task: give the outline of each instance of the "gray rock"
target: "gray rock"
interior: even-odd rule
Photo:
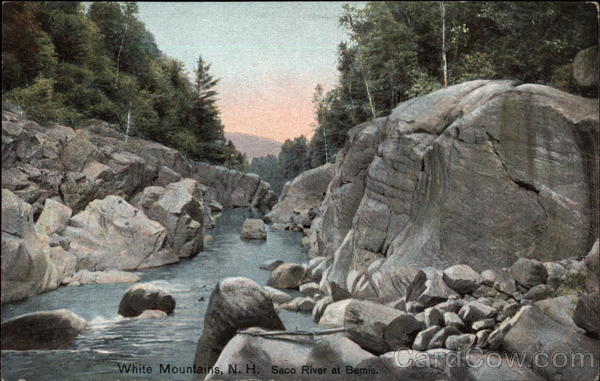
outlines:
[[[476,346],[480,348],[487,346],[488,342],[488,338],[492,331],[492,329],[484,329],[477,331],[476,336],[477,340],[476,341]]]
[[[463,306],[459,312],[459,315],[464,322],[470,323],[495,316],[497,312],[495,309],[479,302],[470,302]]]
[[[486,319],[480,320],[473,322],[471,326],[474,331],[477,331],[485,329],[492,328],[495,326],[496,320],[493,318],[490,318]]]
[[[508,269],[503,268],[494,270],[495,278],[494,282],[493,287],[499,291],[508,294],[514,294],[517,290],[516,283],[511,273]]]
[[[56,233],[62,233],[62,230],[66,227],[67,223],[71,217],[72,212],[71,208],[49,198],[45,200],[44,208],[36,222],[35,228],[38,234],[43,234],[50,236]]]
[[[194,256],[203,248],[203,238],[204,208],[200,184],[194,179],[187,178],[177,182],[169,184],[164,188],[154,186],[146,188],[133,204],[142,209],[148,218],[158,222],[167,229],[167,243],[179,258]]]
[[[369,301],[353,299],[345,299],[328,305],[319,322],[319,325],[328,328],[336,328],[343,327],[348,329],[348,337],[365,349],[373,353],[380,354],[384,353],[392,349],[389,344],[384,338],[384,332],[388,325],[403,313],[393,308]]]
[[[521,306],[519,303],[509,303],[505,305],[504,305],[502,309],[498,314],[496,318],[498,322],[499,321],[503,321],[507,318],[511,317],[520,310]]]
[[[460,299],[451,299],[444,302],[435,305],[435,308],[441,311],[442,312],[451,312],[458,313],[461,307],[466,303],[464,300]]]
[[[442,278],[442,273],[438,271],[431,271],[427,273],[420,271],[408,288],[406,298],[408,306],[408,301],[417,301],[426,307],[434,305],[448,299],[452,296],[458,296],[458,294],[445,283]]]
[[[36,312],[23,315],[4,321],[0,324],[1,344],[1,350],[33,350],[37,349],[46,350],[61,349],[70,347],[77,336],[86,329],[87,325],[84,320],[72,312],[67,310],[61,310]]]
[[[524,296],[524,298],[534,301],[550,298],[550,297],[554,296],[554,290],[549,286],[545,284],[540,284],[532,287]]]
[[[574,78],[579,85],[585,87],[598,87],[598,46],[594,46],[580,51],[575,57],[573,63],[573,74]]]
[[[1,303],[17,301],[39,293],[57,288],[63,279],[75,272],[76,262],[75,256],[67,252],[60,245],[50,245],[50,239],[44,235],[38,235],[34,226],[31,206],[7,189],[2,189],[2,211],[1,258],[2,262],[1,279]]]
[[[372,381],[392,381],[411,380],[434,381],[449,381],[450,377],[448,374],[443,361],[439,361],[437,354],[430,351],[422,352],[405,349],[400,351],[389,352],[377,357],[366,360],[360,363],[357,367],[361,367],[367,369],[371,368],[375,370],[376,374],[371,374],[366,377]],[[360,376],[352,376],[351,379],[353,379]]]
[[[416,334],[424,328],[423,323],[416,319],[415,316],[409,313],[405,313],[401,312],[400,315],[393,319],[385,328],[383,332],[383,339],[389,344],[391,348],[408,347],[414,340]]]
[[[412,313],[416,313],[423,312],[425,308],[423,304],[419,302],[415,301],[410,301],[405,304],[406,311]]]
[[[312,312],[313,320],[314,322],[319,323],[320,319],[328,305],[332,303],[333,303],[333,298],[330,296],[325,296],[325,297],[318,300],[315,305]]]
[[[273,270],[280,265],[284,263],[284,261],[279,259],[273,259],[264,262],[258,267],[261,269],[271,271]]]
[[[272,302],[261,287],[250,279],[238,277],[239,278],[227,278],[220,281],[212,292],[209,301],[205,315],[203,331],[197,345],[194,361],[194,366],[213,366],[230,340],[237,334],[238,330],[253,327],[258,327],[270,330],[285,330],[284,326],[274,309]]]
[[[452,326],[457,328],[461,330],[465,330],[465,325],[463,321],[459,315],[453,312],[446,312],[443,314],[444,320],[444,325],[447,326]]]
[[[573,320],[575,324],[584,329],[593,337],[598,338],[599,334],[600,314],[600,293],[596,292],[595,294],[591,294],[581,295],[578,300],[573,315]]]
[[[459,366],[450,368],[450,373],[454,380],[491,381],[510,380],[544,381],[542,377],[526,366],[522,366],[516,361],[508,356],[491,356],[485,353],[475,351],[471,351],[464,357],[461,365],[466,364],[463,366]]]
[[[561,324],[569,326],[581,332],[586,332],[574,323],[573,318],[579,297],[574,295],[566,295],[547,299],[535,302],[534,305],[537,307],[549,317]]]
[[[182,178],[181,174],[168,167],[163,165],[159,167],[157,177],[154,184],[158,186],[164,187],[171,183],[179,182]]]
[[[586,283],[586,287],[588,292],[593,293],[600,291],[600,247],[599,240],[596,240],[592,247],[584,259],[584,264],[587,270]]]
[[[135,317],[135,319],[144,320],[163,320],[167,318],[169,314],[161,310],[148,309],[150,310],[146,310],[139,315]]]
[[[267,285],[277,288],[297,288],[302,282],[305,277],[306,272],[306,268],[302,265],[290,263],[283,263],[271,271],[270,277],[267,282]]]
[[[303,225],[310,226],[311,218],[309,211],[314,208],[318,208],[326,192],[327,187],[334,174],[334,166],[331,164],[326,164],[319,167],[303,172],[286,185],[283,190],[278,203],[274,205],[268,216],[273,222],[280,223],[284,223],[299,222]],[[293,221],[300,215],[307,219],[305,220],[300,219]]]
[[[472,296],[476,298],[480,298],[485,297],[494,298],[498,296],[498,292],[495,288],[487,286],[482,284],[477,289],[472,292]]]
[[[425,326],[430,327],[434,325],[443,326],[444,324],[444,316],[442,312],[436,308],[431,307],[424,310],[425,317]]]
[[[448,336],[445,342],[445,348],[455,351],[463,352],[475,345],[476,339],[476,335],[472,334],[463,334],[457,335]]]
[[[434,335],[430,341],[428,345],[428,349],[437,348],[443,348],[448,337],[454,335],[460,335],[461,333],[456,327],[452,326],[448,326],[443,328]]]
[[[402,103],[388,116],[359,125],[349,131],[344,148],[339,153],[335,173],[321,206],[322,224],[317,239],[320,254],[333,260],[333,265],[327,279],[343,285],[350,270],[368,266],[379,261],[371,276],[403,266],[444,268],[457,263],[467,264],[477,271],[510,266],[520,256],[549,261],[571,256],[581,257],[587,253],[595,228],[597,178],[588,175],[597,172],[598,151],[580,141],[597,141],[598,105],[595,99],[586,99],[544,86],[506,81],[471,81],[454,86]]]
[[[337,283],[333,282],[329,282],[330,289],[331,295],[334,301],[338,301],[351,298],[351,294],[345,289],[339,286]]]
[[[306,296],[308,297],[301,298],[298,302],[298,310],[303,311],[312,311],[315,306],[315,302],[313,298]]]
[[[512,317],[510,327],[504,336],[503,347],[507,352],[517,352],[525,355],[526,361],[533,366],[533,370],[547,379],[594,380],[598,373],[599,352],[598,341],[581,334],[567,326],[562,325],[547,316],[535,306],[524,306],[516,315]],[[534,361],[535,353],[545,352],[550,359],[555,358],[560,361],[550,361],[544,364]],[[587,360],[580,356],[578,360],[569,361],[569,356],[575,353],[588,353]],[[567,361],[562,360],[566,355]]]
[[[427,349],[430,341],[435,335],[437,333],[443,328],[439,326],[435,325],[427,328],[419,332],[416,336],[414,341],[411,348],[418,351],[422,351]]]
[[[198,375],[196,379],[213,380],[238,380],[242,377],[282,380],[290,379],[290,374],[274,374],[272,369],[296,369],[293,380],[312,381],[347,380],[349,375],[345,374],[346,367],[358,368],[361,363],[367,359],[376,358],[372,354],[362,349],[354,342],[340,334],[318,335],[291,333],[287,336],[284,332],[276,336],[259,336],[265,331],[251,327],[234,336],[226,345],[213,366],[224,370],[222,374],[211,373],[207,375]],[[239,368],[239,372],[244,373],[248,364],[255,366],[256,374],[250,371],[248,375],[227,372],[230,366]],[[362,375],[351,376],[357,380],[371,380],[373,375]],[[341,374],[332,374],[330,369],[338,367],[342,370]],[[328,369],[321,374],[315,370],[324,368]],[[313,373],[309,373],[309,369],[313,369]],[[308,370],[302,372],[303,367]]]
[[[240,236],[243,239],[258,239],[262,240],[267,238],[267,235],[265,223],[260,219],[246,219],[243,224],[242,229]]]
[[[149,283],[143,283],[130,287],[123,296],[118,307],[118,313],[125,317],[134,317],[149,309],[156,310],[161,310],[168,314],[172,313],[175,308],[176,304],[175,300],[171,294],[161,288]]]
[[[312,282],[308,282],[310,283],[305,283],[300,285],[299,288],[300,293],[305,296],[309,297],[313,297],[320,292],[318,283]]]
[[[446,268],[443,273],[443,279],[447,285],[462,294],[472,292],[478,288],[482,281],[481,276],[468,265],[459,264]]]
[[[272,287],[266,286],[265,285],[264,289],[271,300],[275,303],[281,304],[286,303],[292,300],[292,296],[282,291]]]
[[[108,196],[101,200],[94,200],[82,211],[72,217],[64,231],[64,237],[71,240],[71,250],[77,257],[77,269],[90,269],[101,270],[112,269],[130,270],[153,267],[177,262],[179,259],[167,244],[167,231],[161,224],[146,217],[144,213],[131,205],[119,196]]]
[[[515,280],[522,285],[529,288],[546,282],[547,277],[547,273],[546,269],[542,263],[536,260],[524,258],[519,258],[511,267],[510,271]]]

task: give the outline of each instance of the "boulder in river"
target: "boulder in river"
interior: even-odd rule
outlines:
[[[43,311],[26,314],[2,322],[0,326],[1,338],[1,350],[31,350],[38,349],[47,350],[68,348],[82,331],[86,329],[87,325],[84,320],[72,312],[64,309],[62,310],[48,311]]]
[[[257,239],[262,240],[267,238],[266,226],[263,220],[259,219],[246,219],[243,224],[242,229],[240,236],[243,239]]]
[[[273,303],[264,290],[252,280],[240,277],[227,278],[220,281],[212,292],[209,301],[204,320],[204,328],[198,342],[195,355],[194,366],[201,367],[212,367],[219,357],[226,344],[237,334],[238,330],[253,327],[258,327],[270,330],[286,330],[274,308]]]
[[[167,229],[167,243],[179,258],[194,256],[203,248],[203,238],[204,208],[200,184],[195,180],[188,177],[180,181],[168,184],[165,188],[155,186],[146,188],[133,204],[142,209],[148,218],[158,222]]]
[[[143,283],[130,287],[123,296],[118,307],[118,313],[125,317],[134,317],[139,315],[146,310],[161,310],[168,314],[172,313],[175,308],[176,304],[175,300],[171,294],[161,288],[150,283]]]
[[[71,251],[78,257],[78,268],[99,270],[114,269],[130,270],[157,266],[177,262],[179,259],[167,244],[167,231],[160,223],[150,219],[140,210],[136,208],[119,196],[108,196],[101,200],[93,200],[84,210],[72,217],[64,231],[63,236],[71,240]]]
[[[276,267],[275,269],[271,271],[270,277],[267,282],[267,285],[277,288],[297,288],[301,284],[305,277],[306,269],[303,265],[291,263],[285,263]]]

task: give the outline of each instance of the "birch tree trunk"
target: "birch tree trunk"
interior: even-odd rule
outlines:
[[[440,4],[442,19],[442,57],[443,67],[444,83],[444,87],[448,87],[448,81],[447,64],[446,53],[445,30],[445,6],[443,1],[441,1]]]
[[[127,126],[126,128],[125,143],[126,141],[127,143],[130,130],[131,124],[131,103],[130,103],[127,116]]]

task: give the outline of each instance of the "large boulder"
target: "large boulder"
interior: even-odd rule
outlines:
[[[130,287],[123,296],[119,304],[118,311],[119,314],[125,317],[134,317],[139,315],[146,310],[161,310],[168,314],[172,313],[174,311],[176,304],[175,300],[171,294],[161,288],[150,283],[143,283]]]
[[[538,261],[525,258],[520,258],[511,266],[510,270],[513,277],[518,283],[528,288],[545,283],[547,278],[547,271],[544,265]]]
[[[1,302],[5,303],[23,299],[36,294],[57,288],[63,279],[74,272],[76,263],[75,256],[67,252],[60,246],[51,247],[48,237],[38,235],[34,226],[31,205],[25,202],[12,192],[6,189],[2,189],[2,219],[1,292]]]
[[[99,270],[114,269],[130,270],[157,266],[177,262],[178,258],[167,245],[167,231],[161,224],[148,218],[142,211],[134,207],[119,196],[108,196],[101,200],[94,200],[82,211],[72,217],[64,231],[63,236],[71,240],[71,250],[78,258],[78,268]]]
[[[281,201],[274,205],[272,211],[267,215],[274,223],[289,223],[294,222],[309,226],[312,219],[309,215],[309,210],[318,208],[325,195],[328,185],[334,174],[334,166],[328,163],[322,166],[303,172],[286,185],[280,197]],[[306,217],[307,223],[297,218],[300,216]]]
[[[503,337],[502,345],[505,351],[518,353],[525,356],[526,361],[532,366],[534,371],[547,379],[582,380],[595,380],[598,374],[600,357],[598,341],[588,337],[565,325],[560,324],[546,315],[535,306],[525,306],[511,318],[507,325],[507,330]],[[544,353],[544,357],[540,357],[539,353]],[[553,359],[548,362],[544,359]]]
[[[258,327],[270,330],[285,330],[284,326],[274,309],[273,303],[265,291],[260,286],[250,279],[238,277],[236,278],[227,278],[219,282],[211,294],[205,316],[202,334],[198,341],[194,362],[194,366],[201,367],[209,367],[213,366],[230,340],[237,334],[238,330],[253,327]]]
[[[482,281],[480,275],[469,266],[458,264],[445,269],[443,273],[443,280],[453,289],[463,294],[471,292],[478,288]]]
[[[267,238],[266,227],[264,221],[260,219],[246,219],[243,224],[241,233],[239,238],[246,239],[256,239],[263,240]]]
[[[343,286],[351,270],[366,271],[373,262],[381,261],[376,272],[367,272],[371,279],[379,272],[403,266],[444,268],[457,263],[468,265],[476,271],[511,266],[520,256],[547,262],[570,256],[584,256],[597,235],[598,152],[592,142],[598,140],[598,103],[593,99],[582,98],[545,86],[505,81],[478,80],[455,85],[400,104],[389,116],[359,125],[350,130],[336,163],[335,173],[320,209],[322,221],[316,244],[321,254],[334,260],[327,278]]]
[[[393,349],[394,339],[398,338],[403,339],[399,336],[403,334],[407,337],[416,335],[421,326],[412,319],[405,325],[403,321],[397,323],[398,330],[389,330],[396,335],[386,337],[386,328],[398,318],[402,315],[408,315],[396,309],[383,305],[369,301],[353,299],[346,299],[328,305],[325,310],[319,321],[319,325],[328,328],[347,328],[347,334],[349,338],[357,343],[363,348],[373,353],[381,354]],[[408,327],[409,332],[402,332],[401,327]]]
[[[1,338],[1,350],[47,350],[67,348],[72,344],[75,339],[87,326],[85,320],[68,310],[57,310],[53,311],[44,311],[31,313],[19,316],[2,322],[0,326]]]
[[[253,328],[240,332],[229,341],[214,364],[214,369],[219,368],[220,374],[213,372],[207,375],[206,380],[240,380],[244,379],[261,380],[298,380],[309,381],[350,380],[372,380],[373,374],[356,373],[348,372],[348,367],[353,370],[362,362],[375,356],[360,348],[357,344],[340,334],[300,334],[296,332],[282,332],[274,337],[271,332]],[[337,374],[331,370],[335,368],[341,369]],[[229,372],[232,368],[237,370],[237,373]],[[265,333],[271,336],[260,336]]]
[[[148,218],[158,222],[167,229],[167,242],[179,258],[189,257],[197,254],[203,247],[203,238],[204,208],[200,186],[195,179],[186,178],[178,182],[169,184],[165,188],[156,186],[148,187],[133,201],[134,205],[142,209]]]
[[[424,306],[431,306],[444,301],[452,297],[459,297],[458,293],[452,289],[444,282],[442,273],[443,272],[431,269],[427,271],[420,271],[415,277],[407,289],[406,296],[406,301],[416,301],[420,303]]]

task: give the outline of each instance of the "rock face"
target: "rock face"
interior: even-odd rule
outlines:
[[[70,346],[74,340],[86,327],[86,322],[80,317],[68,310],[58,310],[54,311],[42,311],[19,316],[1,323],[1,350],[28,350],[39,349],[46,350],[66,348]]]
[[[333,164],[326,164],[324,165],[304,172],[284,186],[279,202],[274,206],[272,210],[267,216],[275,223],[296,223],[302,225],[310,226],[312,219],[309,215],[310,209],[318,209],[325,195],[329,183],[333,177],[334,173],[334,168]]]
[[[214,365],[222,370],[224,374],[209,374],[204,380],[238,380],[242,379],[281,380],[304,380],[308,381],[349,380],[371,380],[373,375],[349,375],[345,373],[346,367],[357,367],[361,362],[376,357],[362,349],[354,342],[339,334],[317,335],[289,335],[283,334],[276,336],[260,337],[265,331],[257,329],[249,329],[236,335],[229,341],[216,361]],[[280,369],[294,369],[294,374],[273,373],[273,367]],[[240,370],[240,374],[228,373],[229,365],[236,366]],[[245,373],[246,365],[255,366],[256,373],[251,372]],[[331,368],[339,367],[342,372],[338,374],[332,374]],[[328,369],[320,372],[317,369]]]
[[[260,219],[246,219],[243,224],[241,233],[239,238],[246,239],[258,239],[262,240],[267,238],[267,235],[265,223]]]
[[[63,235],[71,241],[71,250],[78,258],[78,269],[108,270],[112,268],[129,270],[152,267],[177,262],[178,258],[167,244],[167,231],[161,224],[146,217],[144,213],[131,205],[119,196],[108,196],[101,200],[93,200],[84,210],[72,217]]]
[[[573,62],[573,74],[576,81],[580,86],[587,87],[598,87],[598,47],[594,46],[580,51],[576,56]]]
[[[258,327],[270,330],[285,330],[284,326],[276,313],[272,302],[264,290],[252,280],[245,278],[227,278],[219,282],[211,294],[208,306],[205,314],[203,331],[197,345],[194,366],[210,367],[216,362],[225,346],[236,334],[238,330],[253,327]]]
[[[125,317],[134,317],[139,315],[146,310],[161,310],[168,314],[172,313],[176,305],[175,299],[169,293],[157,286],[147,283],[143,283],[131,287],[123,296],[118,308],[118,313]]]
[[[49,237],[37,233],[33,222],[32,207],[12,192],[6,189],[2,189],[2,252],[1,303],[19,300],[43,292],[57,288],[60,284],[61,280],[75,272],[76,260],[74,255],[65,251],[61,246],[50,247]]]
[[[203,229],[214,225],[211,213],[226,207],[238,206],[264,209],[272,206],[277,200],[269,185],[255,175],[188,160],[177,151],[157,143],[132,137],[125,143],[123,134],[106,124],[96,124],[78,130],[56,124],[42,126],[3,109],[2,118],[2,177],[3,199],[5,190],[29,205],[25,214],[29,218],[12,218],[10,223],[32,225],[35,220],[38,239],[33,235],[27,238],[15,235],[16,225],[6,229],[3,223],[2,246],[2,303],[24,298],[57,287],[62,279],[81,269],[93,271],[110,268],[127,269],[150,267],[173,262],[196,253],[203,248]],[[123,210],[113,209],[114,213],[106,210],[116,197],[124,203],[134,204],[136,199],[144,198],[143,212],[125,204]],[[123,252],[123,244],[132,244],[136,249],[128,253]],[[120,212],[146,214],[143,218],[120,214]],[[117,234],[104,240],[100,234]],[[88,226],[83,216],[89,216],[92,225]],[[113,238],[117,243],[117,250],[112,250]],[[3,200],[3,221],[6,213]],[[132,233],[139,236],[127,238]],[[49,265],[49,257],[55,265]]]
[[[162,224],[167,229],[167,242],[179,258],[189,257],[197,254],[203,247],[203,238],[204,208],[200,186],[195,179],[186,178],[178,182],[169,184],[164,188],[155,186],[146,188],[140,196],[135,198],[134,204],[142,209],[149,218]]]
[[[503,81],[478,80],[459,84],[400,104],[389,116],[359,125],[349,131],[345,145],[336,162],[334,175],[313,226],[318,225],[314,246],[319,254],[333,260],[326,278],[345,288],[351,272],[359,272],[373,285],[378,278],[393,283],[389,274],[404,266],[442,268],[462,262],[478,271],[510,266],[519,256],[548,262],[568,256],[584,256],[595,240],[598,232],[596,221],[598,198],[598,152],[593,142],[598,141],[598,104],[596,100],[577,97],[546,86]],[[367,288],[360,291],[363,297],[377,297],[376,292]],[[347,290],[358,296],[358,290]]]

